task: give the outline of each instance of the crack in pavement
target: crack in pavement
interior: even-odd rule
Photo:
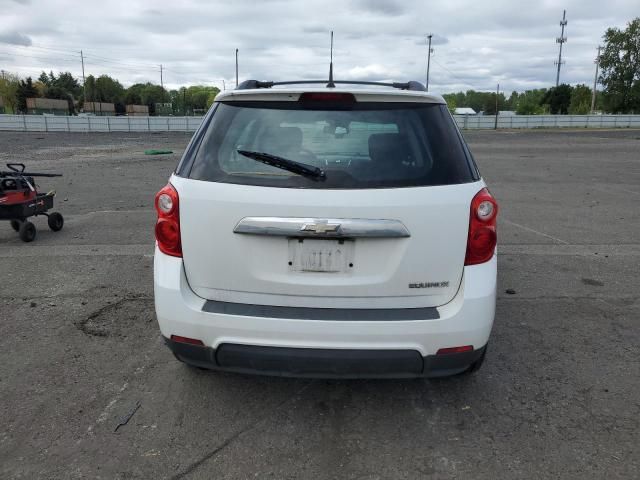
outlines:
[[[235,433],[225,440],[218,446],[206,454],[198,460],[192,463],[181,472],[178,473],[171,477],[170,480],[179,480],[194,472],[198,468],[206,462],[214,457],[220,452],[230,445],[236,440],[245,434],[253,430],[266,421],[270,416],[269,414],[257,419]],[[305,391],[314,381],[310,381],[291,395],[274,407],[269,413],[271,414],[276,412],[279,410],[293,399]]]

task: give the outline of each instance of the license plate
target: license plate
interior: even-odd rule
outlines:
[[[354,240],[304,239],[289,239],[289,267],[290,271],[306,272],[347,272],[353,268],[353,260]]]

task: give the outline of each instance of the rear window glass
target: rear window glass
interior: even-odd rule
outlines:
[[[477,174],[472,161],[467,155],[461,138],[445,106],[438,104],[381,103],[361,102],[344,109],[308,109],[296,102],[234,102],[219,104],[206,129],[188,175],[183,172],[178,173],[193,179],[227,183],[294,188],[340,188],[347,189],[370,188],[387,188],[465,183],[477,180]],[[324,172],[324,180],[320,181],[260,162],[241,154],[238,150],[264,153],[320,169]]]

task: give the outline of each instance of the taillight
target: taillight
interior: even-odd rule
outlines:
[[[439,349],[436,354],[439,355],[443,355],[455,353],[460,353],[469,352],[474,350],[472,345],[468,345],[464,346],[452,347],[443,348]]]
[[[171,184],[168,184],[155,195],[155,206],[157,213],[157,221],[155,227],[155,235],[159,250],[168,255],[178,257],[182,257],[180,228],[179,211],[179,197],[177,192]]]
[[[471,205],[469,228],[466,254],[465,261],[465,265],[474,265],[483,263],[489,261],[492,257],[497,243],[496,224],[498,209],[498,204],[486,188],[484,188],[477,193],[472,200]]]
[[[192,338],[174,335],[171,335],[171,340],[178,343],[190,344],[191,345],[204,346],[204,344],[201,340]]]

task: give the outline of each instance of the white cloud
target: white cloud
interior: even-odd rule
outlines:
[[[16,32],[7,32],[5,33],[0,33],[0,44],[5,44],[21,46],[32,46],[32,40],[26,35]]]
[[[426,34],[434,33],[430,83],[431,90],[449,91],[461,89],[493,90],[497,82],[506,90],[548,86],[554,84],[559,21],[566,7],[568,21],[562,80],[571,83],[592,82],[594,52],[608,26],[623,26],[638,15],[637,0],[609,0],[605,8],[600,0],[547,0],[540,2],[501,0],[482,2],[475,0],[442,0],[438,2],[406,2],[398,0],[214,0],[185,0],[177,2],[110,0],[108,9],[95,0],[49,0],[42,2],[1,0],[3,21],[0,30],[0,60],[5,70],[37,76],[41,70],[68,70],[80,76],[80,48],[86,54],[85,73],[110,74],[127,85],[137,81],[159,81],[159,63],[164,65],[164,83],[172,88],[185,83],[235,84],[235,48],[240,48],[240,78],[274,79],[327,78],[329,53],[329,31],[335,30],[334,68],[336,78],[404,81],[410,79],[424,81],[426,66]]]

